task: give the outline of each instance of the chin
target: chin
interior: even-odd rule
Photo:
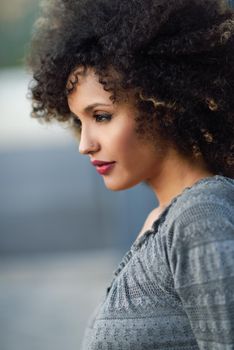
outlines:
[[[135,186],[141,182],[119,182],[109,181],[104,179],[104,183],[107,189],[113,191],[120,191],[129,189]]]

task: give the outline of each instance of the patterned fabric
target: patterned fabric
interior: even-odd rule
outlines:
[[[151,350],[155,349],[166,350],[234,350],[234,180],[220,176],[214,176],[199,181],[190,188],[186,188],[180,195],[173,199],[171,203],[145,234],[135,241],[130,249],[123,258],[115,273],[112,283],[91,318],[87,328],[83,343],[82,350]]]

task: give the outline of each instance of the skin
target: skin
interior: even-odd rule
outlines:
[[[186,158],[177,151],[172,145],[166,144],[162,140],[158,140],[158,147],[145,139],[140,138],[136,132],[136,124],[135,119],[137,112],[131,99],[127,102],[113,104],[110,98],[110,93],[104,90],[102,84],[99,83],[94,71],[90,68],[84,73],[78,74],[79,80],[75,90],[68,97],[69,108],[77,118],[78,123],[82,124],[79,147],[79,153],[89,156],[90,160],[99,160],[109,162],[116,161],[113,167],[107,174],[102,175],[106,187],[111,190],[116,191],[130,188],[142,182],[146,182],[153,190],[159,202],[159,206],[150,213],[145,222],[139,236],[146,230],[151,227],[152,224],[174,197],[181,193],[185,188],[191,186],[200,179],[214,175],[207,170],[206,166],[201,158]]]

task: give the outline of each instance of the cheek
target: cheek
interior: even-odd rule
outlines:
[[[118,139],[117,148],[117,152],[122,156],[120,157],[126,159],[129,163],[133,157],[134,159],[134,155],[138,154],[140,149],[138,139],[137,141],[136,136],[131,133],[124,133],[126,134],[122,134]]]
[[[138,173],[141,169],[142,171],[142,165],[146,160],[148,156],[148,147],[146,151],[145,146],[145,144],[142,145],[142,144],[135,133],[132,132],[127,134],[122,135],[119,139],[117,153],[117,158],[121,163],[124,169],[122,169],[123,171],[128,173],[130,172],[134,173],[132,175],[136,172]]]
[[[121,150],[127,153],[132,152],[132,151],[135,147],[139,147],[140,142],[136,133],[134,125],[131,123],[128,125],[121,125],[117,128],[115,128],[115,132],[114,132],[112,140],[115,140],[115,145]]]

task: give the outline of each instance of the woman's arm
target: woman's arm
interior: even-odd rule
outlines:
[[[192,328],[200,349],[221,350],[234,350],[234,222],[234,218],[226,214],[225,210],[219,205],[214,205],[210,204],[210,211],[205,206],[203,211],[201,207],[191,210],[191,222],[185,226],[183,224],[175,225],[175,230],[171,248],[171,265],[174,277],[176,291],[181,299],[191,324]]]

